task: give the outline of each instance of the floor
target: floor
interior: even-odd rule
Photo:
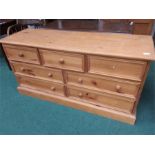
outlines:
[[[8,135],[13,134],[17,135],[22,134],[26,135],[29,134],[45,135],[48,134],[61,134],[65,135],[76,134],[80,135],[87,134],[102,134],[106,135],[123,134],[155,134],[155,63],[152,63],[142,94],[138,108],[136,124],[133,126],[109,119],[67,107],[53,103],[48,102],[37,99],[31,97],[25,96],[19,94],[16,89],[17,83],[13,74],[8,68],[2,55],[0,55],[0,134],[6,134]]]

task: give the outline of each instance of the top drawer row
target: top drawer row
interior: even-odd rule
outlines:
[[[3,45],[5,51],[8,58],[8,59],[18,61],[26,62],[36,64],[40,64],[40,63],[44,66],[57,68],[76,71],[83,72],[87,70],[88,70],[89,73],[97,74],[110,76],[122,78],[134,80],[141,81],[142,78],[146,67],[147,62],[143,61],[139,61],[123,59],[105,57],[101,56],[97,56],[89,55],[85,58],[83,54],[77,54],[69,52],[64,52],[49,50],[39,49],[38,51],[36,48],[7,45]],[[87,61],[84,60],[87,58]]]

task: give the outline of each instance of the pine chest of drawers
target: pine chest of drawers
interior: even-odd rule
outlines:
[[[136,119],[136,110],[143,86],[149,69],[150,61],[155,60],[155,56],[153,42],[151,36],[106,33],[84,32],[60,31],[56,30],[34,29],[27,29],[0,40],[0,41],[6,54],[16,78],[19,83],[18,89],[20,93],[36,97],[68,106],[101,115],[110,118],[131,124],[134,124]]]

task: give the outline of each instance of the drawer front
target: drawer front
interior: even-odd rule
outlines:
[[[18,61],[27,62],[35,64],[40,64],[38,54],[38,52],[36,48],[32,48],[19,46],[5,45],[3,45],[5,51],[8,58],[8,59]]]
[[[83,72],[84,70],[84,56],[79,54],[73,54],[62,52],[58,52],[46,50],[41,50],[43,49],[39,50],[43,61],[43,65],[46,66],[58,68],[63,69],[79,71]]]
[[[117,78],[111,78],[104,76],[98,76],[86,74],[77,73],[73,72],[66,72],[65,75],[67,83],[70,84],[82,86],[87,87],[93,90],[97,89],[102,91],[111,91],[120,95],[129,95],[136,96],[138,92],[140,84],[139,82],[133,82],[125,80],[115,79]]]
[[[104,75],[114,76],[116,77],[128,79],[133,80],[141,81],[142,77],[143,77],[146,66],[147,63],[142,61],[127,60],[121,59],[110,58],[95,56],[88,56],[88,65],[89,71],[90,73],[94,73]]]
[[[121,111],[128,112],[126,113],[131,113],[134,104],[134,100],[128,98],[120,97],[115,95],[100,93],[95,92],[95,93],[89,90],[85,89],[82,89],[68,86],[67,93],[69,97],[76,99],[85,101],[98,106],[111,108],[114,109]]]
[[[41,67],[34,65],[27,64],[23,63],[11,62],[12,65],[14,69],[16,74],[21,74],[28,75],[34,77],[43,78],[41,79],[53,80],[51,81],[55,80],[60,82],[63,83],[63,80],[62,71],[57,69],[51,69],[43,67]]]
[[[37,90],[46,92],[51,94],[60,95],[64,96],[64,85],[54,82],[45,81],[43,80],[35,79],[30,77],[22,76],[15,76],[17,77],[17,81],[19,82],[21,86],[26,87],[28,88]]]

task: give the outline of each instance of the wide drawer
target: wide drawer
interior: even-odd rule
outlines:
[[[134,102],[135,100],[129,98],[123,97],[122,97],[115,95],[104,93],[94,92],[90,90],[86,89],[83,89],[71,86],[68,86],[67,91],[67,95],[72,98],[85,101],[98,106],[111,108],[114,109],[121,111],[128,112],[126,113],[131,113],[131,112],[133,108]]]
[[[57,95],[61,95],[64,96],[64,85],[59,83],[54,82],[36,79],[30,77],[22,76],[15,76],[17,77],[17,81],[19,82],[21,86],[26,87],[28,88],[37,90],[53,94]]]
[[[40,64],[38,54],[38,52],[36,48],[25,47],[21,46],[9,45],[3,45],[5,51],[8,58],[8,59],[18,61],[26,62],[36,64]]]
[[[111,78],[106,76],[101,76],[86,74],[77,73],[73,72],[65,72],[65,75],[67,84],[73,84],[84,87],[87,87],[93,90],[98,89],[96,90],[107,91],[111,91],[120,95],[131,95],[136,97],[138,90],[139,90],[140,82],[135,82],[127,80],[123,80],[115,78]]]
[[[142,77],[143,77],[146,66],[147,63],[143,61],[130,60],[122,59],[111,58],[96,56],[88,56],[88,69],[90,73],[94,73],[104,75],[113,76],[121,78],[129,79],[134,80],[141,81]]]
[[[22,74],[34,77],[50,80],[53,80],[51,81],[55,80],[60,82],[63,83],[63,80],[62,71],[58,69],[54,69],[42,67],[35,65],[22,63],[14,62],[11,61],[11,65],[12,65],[16,74]]]
[[[84,70],[84,56],[80,54],[75,54],[64,52],[60,52],[49,50],[45,50],[41,49],[39,50],[40,52],[44,67],[45,66],[53,67],[57,68],[71,70],[79,71],[83,72]]]

